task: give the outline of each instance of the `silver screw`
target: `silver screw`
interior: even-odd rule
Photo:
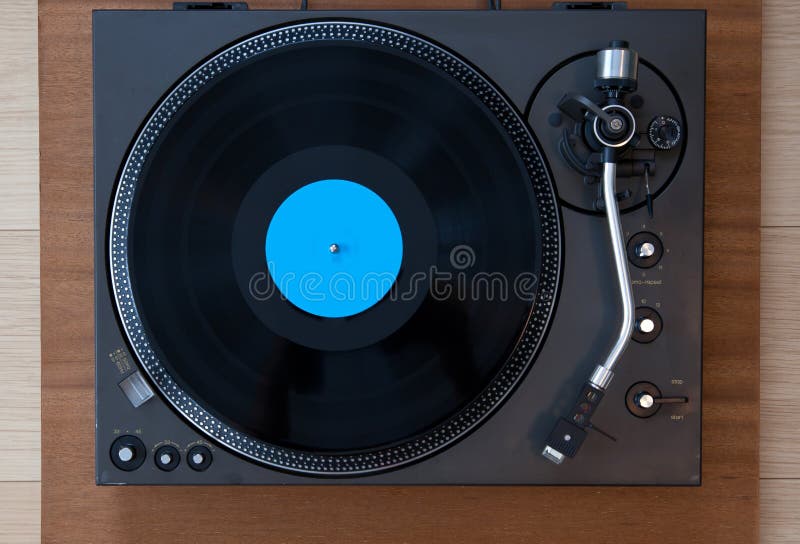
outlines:
[[[571,435],[567,434],[564,435],[564,440],[567,442],[571,441]]]
[[[335,254],[339,252],[340,248],[337,243],[334,243],[329,246],[329,251],[331,254]]]
[[[609,124],[612,130],[617,131],[621,130],[623,127],[623,123],[621,119],[617,118],[613,118],[610,122]]]

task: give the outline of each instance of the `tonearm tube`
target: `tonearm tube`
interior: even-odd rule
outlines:
[[[619,209],[616,194],[617,163],[621,154],[636,142],[636,119],[623,102],[624,94],[636,91],[638,76],[638,54],[623,41],[612,41],[609,46],[597,53],[597,71],[594,86],[604,95],[604,103],[599,105],[584,96],[568,94],[561,99],[559,107],[564,113],[583,124],[586,137],[594,147],[600,150],[602,167],[602,189],[606,222],[611,243],[622,316],[614,343],[602,363],[597,364],[567,416],[560,418],[548,437],[542,455],[556,464],[561,464],[568,457],[574,457],[585,439],[589,429],[599,430],[590,421],[614,376],[613,370],[630,342],[634,327],[635,311]]]

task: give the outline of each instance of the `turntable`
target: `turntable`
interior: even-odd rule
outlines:
[[[705,11],[628,11],[621,2],[584,10],[580,4],[556,4],[552,10],[420,11],[254,11],[240,3],[176,4],[173,11],[99,11],[94,13],[96,421],[96,480],[98,484],[552,484],[699,485],[701,474],[701,376]]]

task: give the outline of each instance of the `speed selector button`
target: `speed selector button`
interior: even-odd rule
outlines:
[[[168,472],[174,470],[180,464],[180,453],[174,446],[168,445],[163,445],[156,450],[154,458],[154,462],[159,469]]]
[[[663,323],[660,315],[655,309],[645,306],[636,307],[635,316],[634,329],[632,337],[633,340],[640,343],[649,343],[655,340],[661,333],[663,327]]]
[[[201,445],[197,445],[188,450],[187,456],[187,463],[194,471],[205,471],[212,464],[212,453],[208,447]]]
[[[654,233],[643,231],[632,236],[629,240],[627,246],[627,252],[628,258],[632,264],[640,268],[650,268],[654,266],[659,262],[663,255],[663,245],[659,237]]]
[[[144,463],[146,456],[146,450],[142,441],[137,437],[130,435],[126,435],[118,438],[112,443],[110,454],[111,459],[114,465],[118,468],[125,471],[132,471],[137,469]]]

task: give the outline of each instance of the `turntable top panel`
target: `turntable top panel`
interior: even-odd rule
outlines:
[[[758,506],[758,316],[760,180],[760,63],[761,7],[759,1],[734,3],[712,0],[705,2],[631,1],[630,8],[708,8],[707,129],[704,390],[704,479],[700,488],[549,488],[545,487],[289,488],[268,487],[208,488],[129,488],[95,487],[93,480],[92,225],[91,9],[170,9],[170,2],[141,0],[80,2],[41,0],[40,5],[40,45],[43,440],[43,541],[153,540],[161,535],[214,536],[221,541],[264,540],[353,541],[353,535],[372,542],[478,540],[573,542],[584,540],[634,541],[653,533],[662,542],[756,542]],[[427,2],[373,0],[361,8],[427,8]],[[482,8],[485,2],[454,0],[436,4],[442,8],[471,9]],[[506,2],[504,7],[548,8],[550,1]],[[293,8],[295,3],[250,1],[251,8]],[[348,8],[354,4],[320,0],[311,4],[316,9]],[[597,523],[580,523],[584,519],[604,520],[598,530]]]

